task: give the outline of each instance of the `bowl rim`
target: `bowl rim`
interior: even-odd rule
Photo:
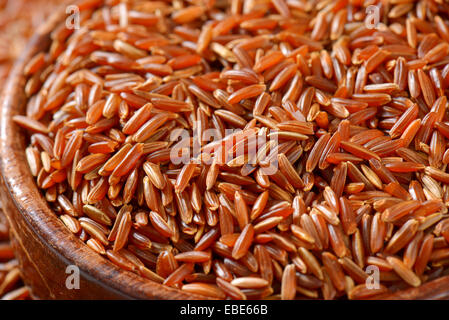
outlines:
[[[23,71],[28,61],[37,53],[47,49],[50,42],[50,33],[66,16],[64,12],[57,10],[44,24],[40,26],[28,42],[22,53],[13,65],[1,96],[0,115],[0,165],[1,175],[9,197],[13,202],[25,222],[47,249],[54,253],[58,258],[68,265],[72,264],[78,266],[82,277],[116,294],[124,299],[167,299],[174,300],[209,299],[200,295],[183,292],[182,290],[165,286],[120,268],[107,259],[86,246],[82,241],[68,230],[49,206],[36,185],[27,163],[25,152],[26,145],[24,131],[12,121],[12,117],[23,113],[27,99],[23,90],[26,83],[26,78]]]
[[[50,42],[50,33],[66,16],[62,10],[57,10],[44,24],[40,26],[28,42],[24,50],[13,66],[1,96],[0,109],[0,173],[9,195],[25,222],[44,245],[66,264],[74,264],[78,266],[83,277],[100,286],[126,299],[168,299],[173,300],[210,299],[200,295],[183,292],[182,290],[165,286],[120,268],[104,257],[96,253],[85,245],[82,241],[68,230],[49,206],[36,185],[27,163],[25,155],[25,138],[24,131],[12,121],[12,117],[23,113],[26,103],[26,98],[23,89],[26,83],[26,78],[23,71],[28,61],[37,53],[47,49]],[[410,288],[377,297],[381,299],[449,299],[449,276],[444,276],[425,283],[417,288]],[[105,278],[105,274],[118,276]]]

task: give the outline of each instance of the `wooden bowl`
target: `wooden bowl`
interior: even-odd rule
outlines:
[[[62,12],[54,15],[46,24],[41,27],[30,41],[12,70],[4,92],[1,105],[0,134],[1,197],[4,209],[9,221],[13,238],[13,242],[21,268],[25,283],[30,286],[34,297],[42,299],[201,299],[205,297],[190,294],[149,281],[133,273],[120,269],[109,261],[91,250],[67,229],[52,211],[38,189],[28,167],[24,151],[26,147],[25,133],[11,120],[14,115],[23,114],[26,102],[24,91],[26,80],[22,73],[26,64],[36,53],[47,49],[50,43],[49,33],[65,17]],[[384,299],[449,299],[449,275],[425,284],[418,288],[409,289],[385,296]],[[71,272],[65,273],[68,265],[76,265],[80,271],[80,289],[70,289],[66,288],[66,281]]]

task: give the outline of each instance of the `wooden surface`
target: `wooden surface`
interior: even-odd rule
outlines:
[[[0,140],[1,197],[5,212],[11,225],[11,231],[14,237],[14,243],[26,285],[30,286],[35,297],[45,299],[193,299],[202,297],[193,295],[143,279],[135,274],[120,269],[104,258],[94,252],[68,231],[51,210],[37,188],[29,170],[25,157],[25,145],[24,132],[12,122],[12,116],[23,113],[26,98],[23,92],[26,79],[22,76],[25,63],[37,52],[46,49],[49,44],[49,33],[55,24],[63,18],[63,14],[53,16],[34,36],[12,70],[1,101]],[[449,275],[425,284],[419,288],[408,289],[382,298],[387,299],[449,299]],[[76,265],[81,269],[80,290],[68,290],[65,285],[68,274],[65,273],[67,265]]]
[[[23,113],[26,99],[23,90],[26,80],[23,75],[23,70],[26,63],[36,53],[47,48],[49,44],[49,33],[57,22],[65,17],[61,15],[56,15],[38,30],[13,68],[1,99],[0,142],[1,159],[0,164],[2,177],[1,188],[1,199],[10,224],[16,250],[24,278],[25,283],[31,287],[34,297],[44,299],[193,299],[202,297],[185,293],[179,290],[167,287],[142,278],[134,273],[122,270],[89,248],[71,233],[67,229],[51,210],[37,188],[29,170],[25,156],[25,133],[11,120],[14,115]],[[66,269],[67,265],[77,265],[80,270],[80,290],[70,290],[66,288]]]
[[[449,276],[445,276],[427,283],[417,288],[412,288],[396,292],[396,293],[379,297],[379,299],[396,300],[449,300]]]

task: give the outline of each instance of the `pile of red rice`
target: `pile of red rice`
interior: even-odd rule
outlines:
[[[73,31],[63,23],[51,34],[51,47],[30,60],[25,72],[29,79],[24,90],[29,97],[25,114],[13,120],[31,133],[26,153],[31,172],[48,203],[68,229],[99,254],[124,269],[151,280],[192,293],[222,299],[366,298],[401,290],[446,275],[449,262],[449,219],[447,214],[449,174],[447,92],[449,81],[449,4],[441,0],[393,0],[389,1],[333,0],[228,0],[152,1],[84,0],[79,3],[81,28]],[[178,154],[192,151],[198,143],[200,152],[183,163],[176,162]],[[256,156],[236,152],[257,145]],[[213,128],[215,142],[205,136]],[[186,131],[191,138],[177,140]],[[225,129],[242,129],[229,135]]]

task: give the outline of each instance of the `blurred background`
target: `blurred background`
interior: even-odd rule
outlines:
[[[56,8],[72,1],[64,0],[0,0],[0,88],[2,89],[10,69],[14,61],[19,55],[36,28],[51,15]]]

